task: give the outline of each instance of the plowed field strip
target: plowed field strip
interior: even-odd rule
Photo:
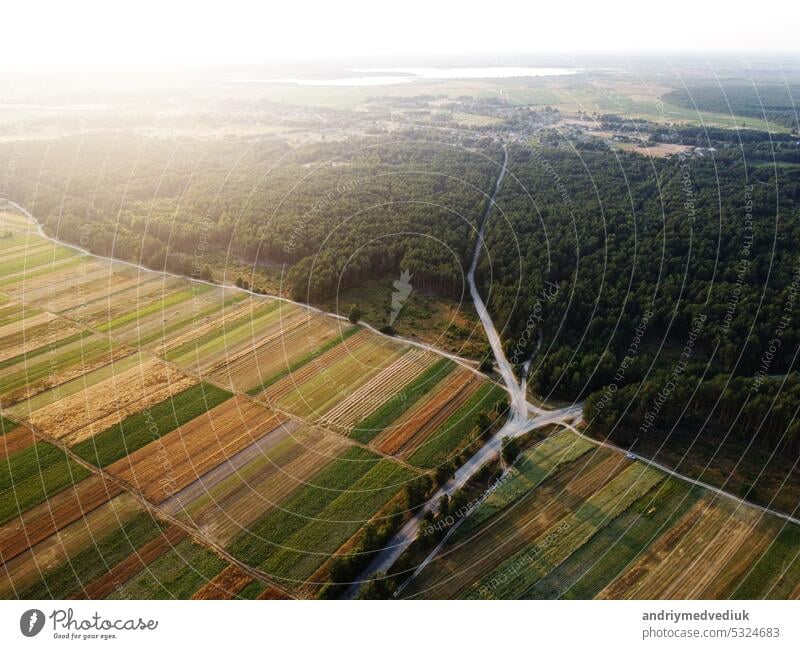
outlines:
[[[234,565],[228,565],[224,570],[211,580],[204,585],[190,597],[194,600],[222,600],[233,599],[246,585],[252,581],[252,577]]]
[[[34,443],[35,437],[32,431],[23,425],[21,425],[8,432],[0,437],[0,461],[11,455],[27,447]]]
[[[423,350],[413,350],[405,354],[401,358],[331,409],[319,421],[324,425],[347,432],[352,425],[365,417],[371,412],[383,405],[409,382],[422,372],[436,360],[435,356]]]
[[[165,532],[149,542],[133,554],[114,566],[105,574],[91,582],[81,591],[72,597],[76,599],[89,599],[94,600],[103,599],[119,588],[148,565],[159,557],[170,551],[187,536],[183,529],[174,526],[168,528]]]
[[[121,493],[122,488],[98,476],[90,476],[79,483],[64,490],[53,496],[48,500],[30,509],[20,516],[0,527],[0,557],[6,562],[49,536],[82,517]]]
[[[281,424],[286,419],[241,397],[234,397],[214,409],[110,466],[108,471],[142,492],[151,501],[159,503],[173,495],[203,474]]]
[[[373,443],[381,452],[391,455],[409,456],[466,401],[480,387],[480,381],[474,373],[459,367],[453,373],[431,397],[403,417],[398,422],[376,438]]]

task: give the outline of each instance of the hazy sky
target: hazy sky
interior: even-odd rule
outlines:
[[[800,1],[758,0],[720,2],[705,0],[614,0],[587,2],[576,0],[466,0],[320,1],[289,0],[250,2],[227,0],[214,2],[158,0],[22,0],[3,3],[0,64],[31,63],[263,62],[277,59],[425,53],[551,52],[720,51],[780,53],[800,51]]]

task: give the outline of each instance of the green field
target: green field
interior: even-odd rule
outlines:
[[[484,383],[443,425],[410,456],[409,462],[423,468],[434,468],[450,459],[454,451],[466,442],[475,429],[477,414],[491,412],[499,402],[507,398],[506,392],[498,386],[491,383]]]
[[[38,442],[9,456],[0,463],[0,525],[5,522],[34,506],[89,475],[89,471],[68,458],[64,451],[46,442]]]
[[[93,544],[56,567],[44,573],[41,578],[17,594],[20,599],[67,599],[77,594],[94,579],[102,575],[116,564],[135,552],[144,544],[163,532],[163,526],[157,523],[149,512],[141,512],[109,534],[93,540]]]
[[[208,383],[199,383],[144,411],[130,416],[118,424],[73,447],[73,451],[81,458],[99,467],[105,467],[172,431],[218,405],[232,396],[231,393]]]
[[[169,552],[155,560],[122,587],[110,595],[107,599],[185,599],[192,595],[196,590],[217,575],[226,565],[225,561],[211,551],[188,540],[184,540]]]
[[[362,443],[368,443],[407,411],[423,396],[432,390],[456,366],[451,359],[443,358],[438,360],[411,382],[406,385],[397,393],[396,398],[392,399],[365,418],[353,427],[350,436]]]

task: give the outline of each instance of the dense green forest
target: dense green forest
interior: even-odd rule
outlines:
[[[209,251],[252,265],[285,264],[293,297],[304,300],[322,300],[365,279],[411,271],[415,287],[458,298],[464,290],[463,268],[467,265],[476,235],[475,223],[501,159],[500,146],[476,140],[471,147],[454,147],[445,142],[365,139],[291,147],[280,141],[250,141],[162,140],[154,138],[110,135],[66,138],[53,143],[32,143],[21,150],[5,147],[4,157],[14,156],[15,178],[9,197],[28,207],[49,233],[95,252],[182,274],[203,274]]]
[[[707,147],[703,155],[695,151],[662,159],[610,149],[602,143],[545,138],[546,145],[509,145],[509,170],[487,228],[478,279],[513,364],[531,362],[530,386],[545,398],[587,398],[601,430],[627,440],[667,377],[679,370],[675,383],[688,390],[689,376],[701,384],[703,399],[672,389],[667,400],[674,408],[690,402],[696,414],[713,407],[716,389],[729,409],[767,407],[769,395],[742,402],[740,392],[773,390],[775,384],[762,381],[743,387],[742,381],[794,372],[800,332],[796,303],[800,273],[800,168],[794,165],[798,142],[787,135],[773,141],[766,132],[739,132],[644,124],[653,140]],[[250,264],[284,264],[293,297],[306,301],[322,300],[368,279],[411,271],[414,286],[440,296],[461,296],[476,239],[476,225],[498,173],[502,152],[496,141],[479,137],[457,144],[429,133],[426,137],[354,138],[292,146],[278,140],[175,140],[115,135],[94,136],[0,148],[5,164],[14,155],[15,176],[10,197],[31,209],[50,233],[98,252],[185,274],[203,273],[210,252]],[[778,441],[779,418],[756,430],[755,418],[736,419],[740,431],[787,453],[798,451],[796,427]],[[800,395],[796,388],[780,394],[781,414],[790,411]],[[665,407],[649,428],[655,435],[674,413]],[[611,388],[615,398],[603,413],[593,407]],[[733,397],[725,386],[730,377],[738,381]]]
[[[757,128],[763,128],[765,120],[776,123],[798,132],[797,100],[800,96],[800,85],[780,81],[756,80],[723,80],[716,83],[706,82],[692,82],[683,88],[673,90],[664,96],[665,101],[693,110],[745,116],[754,118],[753,123],[746,125]]]

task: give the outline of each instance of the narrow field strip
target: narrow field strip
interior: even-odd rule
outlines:
[[[89,475],[89,471],[71,460],[62,449],[45,442],[37,442],[26,446],[0,461],[0,525],[20,515],[70,486],[79,482]]]
[[[114,426],[96,434],[90,439],[76,445],[71,449],[83,459],[99,467],[105,467],[176,429],[215,407],[234,395],[208,383],[198,383],[141,412],[131,415]]]
[[[291,374],[296,374],[307,365],[336,347],[359,331],[359,327],[353,326],[343,330],[337,328],[334,335],[326,339],[309,350],[301,348],[288,358],[285,349],[280,361],[281,369],[275,369],[274,373],[270,374],[268,369],[259,364],[258,369],[259,376],[268,376],[259,383],[247,389],[247,395],[255,396],[265,391],[270,387]],[[283,347],[290,345],[292,341],[287,341]]]
[[[299,440],[286,440],[246,465],[238,472],[212,488],[187,507],[183,514],[208,536],[225,546],[273,508],[280,507],[297,491],[305,487],[318,473],[342,455],[347,447],[337,438],[309,430],[309,435]]]
[[[338,401],[346,398],[386,367],[390,365],[409,350],[393,341],[374,336],[363,343],[329,366],[323,368],[321,372],[296,387],[292,393],[277,401],[279,407],[301,417],[318,418],[324,414]]]
[[[108,467],[109,473],[125,481],[155,503],[163,502],[192,482],[254,441],[278,427],[286,418],[238,396],[230,399],[154,442],[137,450]]]
[[[467,522],[459,527],[439,556],[415,579],[410,592],[422,593],[426,598],[456,598],[477,581],[496,570],[506,559],[520,551],[596,493],[623,471],[629,465],[608,449],[596,448],[545,475],[533,489],[486,520],[476,528],[471,528]]]
[[[134,575],[123,585],[108,595],[107,599],[186,599],[221,572],[229,564],[212,552],[186,538],[168,552],[159,557],[138,573]]]
[[[70,445],[77,444],[118,423],[128,416],[151,406],[196,384],[196,380],[155,359],[148,359],[129,369],[117,373],[93,386],[29,413],[26,418],[31,425]]]
[[[397,397],[380,407],[353,426],[350,432],[351,437],[362,443],[368,443],[386,429],[395,421],[407,412],[427,393],[431,392],[454,368],[455,364],[452,360],[445,358],[435,358],[433,363],[412,381],[406,385],[397,393]]]
[[[373,439],[372,445],[386,454],[407,458],[436,430],[446,422],[480,387],[480,379],[475,375],[464,368],[458,367],[440,382],[428,396],[420,400],[416,407],[410,409],[390,427]]]
[[[107,597],[161,556],[170,551],[178,544],[186,538],[186,533],[182,528],[171,526],[120,561],[107,572],[97,577],[87,585],[71,595],[72,599],[87,599],[94,600],[103,599]]]
[[[397,361],[388,367],[325,413],[319,420],[321,424],[347,435],[354,423],[361,420],[372,412],[381,407],[402,392],[403,387],[422,373],[436,360],[435,356],[427,351],[414,349],[406,353]]]
[[[347,336],[343,336],[343,339],[320,353],[303,360],[293,371],[288,371],[275,381],[271,381],[269,386],[262,392],[256,395],[258,399],[268,403],[274,403],[292,393],[298,386],[314,377],[347,355],[355,353],[360,346],[367,343],[371,336],[365,329],[359,329]]]
[[[20,516],[8,522],[0,527],[0,559],[6,562],[66,526],[74,522],[121,493],[122,488],[98,475],[91,475],[78,483],[70,486],[47,500],[29,509]]]
[[[453,453],[469,440],[471,434],[475,432],[476,420],[479,413],[488,413],[493,411],[497,405],[507,398],[507,393],[500,387],[492,383],[484,382],[447,420],[441,427],[437,429],[424,440],[408,458],[410,463],[423,468],[434,468],[447,461],[452,457]]]
[[[85,550],[94,551],[99,547],[98,539],[115,533],[119,527],[143,512],[131,495],[123,493],[57,532],[5,564],[6,574],[0,576],[0,597],[16,596],[21,598],[40,599],[69,596],[69,592],[62,592],[63,584],[73,582],[78,569],[101,572],[105,570],[103,559],[90,563],[78,560],[78,555]],[[48,588],[57,588],[53,592]],[[127,549],[126,555],[132,550]]]
[[[601,529],[664,479],[664,474],[644,465],[635,464],[628,467],[598,492],[589,498],[575,511],[570,513],[535,539],[532,544],[500,565],[493,573],[484,578],[463,595],[467,598],[498,599],[518,598],[540,579],[556,567],[584,544]]]

